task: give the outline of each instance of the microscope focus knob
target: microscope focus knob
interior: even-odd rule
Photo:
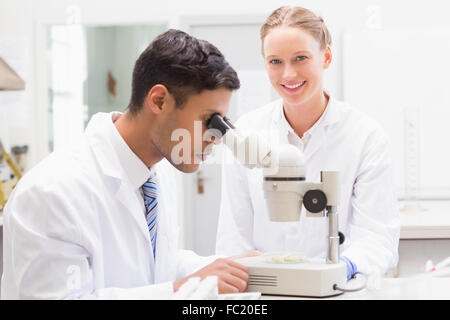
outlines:
[[[318,213],[322,211],[326,208],[327,204],[327,199],[326,194],[321,190],[317,189],[315,190],[310,190],[305,193],[303,199],[303,204],[306,210],[307,210],[312,213]]]
[[[339,245],[343,244],[345,240],[345,237],[343,233],[341,232],[338,233],[339,237]]]

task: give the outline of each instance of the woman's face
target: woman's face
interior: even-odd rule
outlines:
[[[300,28],[284,26],[280,26],[271,30],[264,39],[263,47],[264,51],[265,64],[271,84],[283,99],[285,104],[296,105],[307,103],[310,99],[323,94],[323,76],[324,70],[331,64],[331,51],[329,47],[324,50],[320,50],[320,44],[312,35]]]

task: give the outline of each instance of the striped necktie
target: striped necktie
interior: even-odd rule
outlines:
[[[156,257],[155,252],[156,247],[157,231],[157,221],[158,223],[157,214],[158,210],[157,193],[157,189],[156,176],[152,176],[154,177],[150,177],[142,187],[143,192],[144,196],[144,200],[146,211],[146,219],[150,235],[151,242],[153,250],[154,257]]]

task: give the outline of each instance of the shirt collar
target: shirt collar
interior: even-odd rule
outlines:
[[[324,117],[325,117],[328,110],[328,107],[326,107],[320,118],[314,123],[314,125],[303,134],[302,140],[308,141],[313,134],[316,129],[317,131],[317,127],[319,127],[321,122],[323,122]],[[281,120],[283,124],[284,130],[288,136],[291,135],[300,138],[296,132],[294,130],[287,120],[283,108],[281,108]]]
[[[329,97],[328,103],[324,111],[321,116],[314,124],[311,128],[304,133],[303,138],[308,139],[312,136],[314,132],[318,130],[318,128],[323,128],[334,123],[338,122],[340,118],[337,108],[337,102],[335,98],[331,95],[327,93]],[[283,103],[281,99],[276,111],[278,114],[272,118],[276,125],[282,125],[280,126],[288,137],[291,134],[297,136],[297,135],[287,120],[284,113]]]
[[[114,150],[126,175],[129,179],[133,187],[137,190],[151,177],[155,177],[156,173],[153,167],[149,169],[130,148],[128,145],[119,133],[114,123],[122,114],[118,112],[112,112],[110,115],[110,122],[108,134]]]

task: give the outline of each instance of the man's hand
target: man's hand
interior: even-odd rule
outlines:
[[[252,251],[244,254],[228,257],[230,258],[228,259],[235,260],[242,258],[256,256],[261,255],[261,252],[257,250]]]
[[[237,259],[246,257],[259,255],[260,251],[253,251],[248,253],[236,256],[230,257],[226,259],[223,258],[215,260],[214,262],[199,270],[195,273],[185,278],[175,281],[173,285],[175,293],[182,284],[192,277],[199,277],[202,281],[205,277],[214,275],[218,277],[218,289],[220,294],[227,293],[232,293],[243,292],[247,288],[248,280],[248,268],[234,261]]]
[[[191,277],[199,277],[202,281],[205,277],[214,275],[218,277],[218,289],[220,294],[225,293],[232,293],[243,292],[247,288],[248,276],[248,272],[246,267],[230,259],[225,259],[221,258],[214,261],[214,262],[199,270],[193,274],[185,278],[175,281],[173,285],[174,287],[174,291],[177,291],[181,285]]]

